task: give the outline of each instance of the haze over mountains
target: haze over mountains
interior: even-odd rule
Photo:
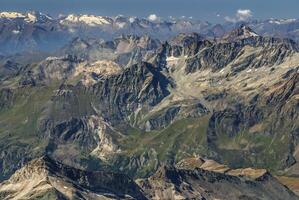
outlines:
[[[98,37],[111,40],[112,38],[121,34],[142,35],[146,34],[154,38],[164,40],[179,33],[196,32],[207,38],[221,37],[226,32],[238,27],[242,23],[254,29],[259,35],[289,38],[298,41],[299,37],[299,20],[295,19],[271,19],[258,21],[254,20],[233,23],[217,24],[212,24],[208,22],[186,18],[162,20],[158,18],[152,18],[146,19],[134,17],[117,16],[115,17],[99,16],[83,14],[79,15],[73,14],[63,16],[56,18],[50,16],[39,12],[29,12],[25,13],[11,12],[0,12],[1,31],[0,44],[0,53],[4,54],[9,53],[13,53],[31,50],[34,51],[50,51],[61,47],[75,37]]]
[[[209,23],[193,20],[161,21],[119,16],[109,17],[86,15],[69,15],[56,18],[36,12],[21,13],[1,12],[0,17],[0,179],[0,198],[9,199],[183,199],[297,199],[299,168],[299,55],[298,37],[299,20],[267,20],[213,25]]]

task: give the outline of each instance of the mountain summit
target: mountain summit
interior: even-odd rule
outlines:
[[[256,33],[249,27],[243,24],[239,27],[240,28],[235,29],[228,33],[223,36],[222,39],[225,41],[230,42],[242,39],[253,37],[257,37],[260,36]]]

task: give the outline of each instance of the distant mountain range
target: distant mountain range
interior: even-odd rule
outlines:
[[[198,20],[187,19],[169,20],[159,20],[153,21],[146,19],[134,17],[129,17],[119,16],[113,17],[89,15],[84,14],[80,15],[71,14],[54,18],[48,15],[38,12],[19,13],[17,12],[2,12],[0,15],[0,54],[15,53],[25,51],[50,51],[58,48],[65,44],[75,37],[93,37],[107,39],[111,39],[122,34],[142,35],[146,34],[154,38],[165,40],[179,33],[195,32],[207,38],[221,37],[227,32],[240,26],[240,24],[244,24],[250,27],[260,35],[284,38],[289,38],[298,41],[299,37],[299,19],[284,19],[286,20],[271,19],[258,21],[254,20],[243,22],[234,23],[214,24]]]

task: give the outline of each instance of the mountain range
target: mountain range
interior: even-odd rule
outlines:
[[[60,15],[59,17],[54,17],[35,11],[26,13],[12,12],[4,12],[0,13],[0,53],[5,54],[11,54],[26,51],[44,51],[48,52],[56,50],[69,42],[72,38],[79,37],[89,37],[102,38],[106,40],[110,40],[122,34],[130,34],[142,36],[146,34],[156,39],[165,40],[180,33],[189,33],[196,32],[207,38],[213,38],[223,36],[223,34],[236,28],[243,24],[253,29],[260,35],[266,36],[290,38],[296,41],[299,39],[299,19],[279,19],[255,20],[232,23],[228,22],[221,24],[213,24],[208,22],[186,18],[177,19],[153,20],[135,17],[116,16],[114,17],[79,14]]]
[[[298,199],[299,153],[299,48],[296,34],[292,35],[296,28],[297,20],[280,20],[252,21],[239,24],[214,25],[204,22],[183,20],[171,22],[122,17],[103,17],[88,15],[74,15],[62,16],[56,19],[38,12],[28,13],[15,13],[5,12],[0,14],[0,43],[2,54],[0,58],[0,182],[0,197],[4,199],[222,199]]]

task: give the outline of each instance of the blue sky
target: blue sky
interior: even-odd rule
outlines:
[[[298,10],[299,8],[299,0],[0,0],[0,11],[17,11],[38,10],[52,15],[56,15],[60,13],[68,14],[69,13],[85,13],[110,16],[120,14],[132,16],[146,17],[151,14],[155,14],[160,17],[164,17],[172,16],[179,17],[183,16],[196,18],[212,22],[219,22],[223,21],[225,17],[232,20],[237,19],[236,14],[238,10],[250,10],[252,17],[257,19],[274,18],[299,18]]]

